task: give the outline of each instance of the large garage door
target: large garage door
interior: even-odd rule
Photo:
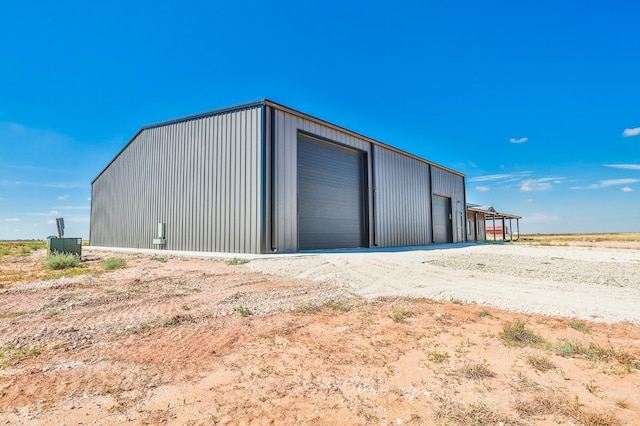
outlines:
[[[452,243],[453,241],[452,237],[451,204],[451,198],[433,195],[432,199],[433,225],[434,242],[437,244],[442,243]]]
[[[364,247],[365,229],[365,204],[364,199],[365,177],[364,154],[360,151],[350,149],[302,135],[298,135],[298,245],[300,250],[346,248]]]

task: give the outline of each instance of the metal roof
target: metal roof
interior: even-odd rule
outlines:
[[[230,112],[258,107],[271,106],[283,111],[289,112],[293,114],[321,124],[364,140],[377,145],[434,166],[465,178],[464,174],[439,164],[410,153],[361,134],[324,120],[266,99],[261,99],[245,103],[238,104],[223,108],[212,110],[175,119],[168,120],[144,126],[139,129],[135,134],[114,157],[98,174],[91,182],[93,184],[136,138],[139,134],[145,130],[168,125],[222,114]]]
[[[497,212],[493,206],[483,206],[467,203],[467,210],[475,212],[483,213],[494,218],[516,219],[520,219],[523,217],[515,215],[506,213]]]

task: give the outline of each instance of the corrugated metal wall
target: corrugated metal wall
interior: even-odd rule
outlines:
[[[370,227],[369,246],[390,247],[432,244],[432,229],[430,209],[432,193],[450,197],[452,201],[454,214],[459,214],[454,221],[453,242],[465,242],[465,209],[464,178],[449,171],[376,144],[364,139],[309,119],[304,116],[274,108],[269,115],[273,114],[273,181],[273,231],[272,246],[280,252],[298,251],[297,206],[297,138],[300,131],[367,152],[368,194],[373,194],[374,184],[377,189],[374,214],[373,197],[369,195],[368,212]]]
[[[251,108],[143,129],[92,184],[91,244],[96,246],[156,248],[151,242],[156,236],[158,223],[166,223],[166,249],[174,250],[260,253],[261,249],[262,184],[261,107]]]
[[[381,147],[374,147],[374,164],[376,207],[376,227],[378,247],[387,247],[423,245],[431,244],[430,208],[429,165],[425,163]]]
[[[431,166],[431,181],[433,194],[451,198],[453,221],[453,242],[465,242],[466,211],[464,181],[464,178],[436,166]]]
[[[370,143],[332,128],[282,110],[275,110],[274,148],[273,152],[274,160],[274,207],[273,233],[274,237],[273,246],[280,252],[292,252],[298,250],[297,207],[297,140],[298,132],[302,131],[361,150],[369,154],[370,150]],[[371,182],[370,167],[368,167],[368,182]],[[370,205],[367,211],[371,212]],[[369,184],[368,193],[371,189]]]
[[[133,139],[92,184],[91,245],[153,249],[158,223],[166,223],[166,249],[250,253],[269,252],[272,248],[280,252],[298,251],[297,207],[298,195],[297,168],[297,142],[299,133],[303,132],[360,150],[366,155],[368,246],[389,247],[428,244],[432,242],[431,193],[451,197],[454,213],[462,212],[453,231],[455,241],[464,241],[464,178],[452,172],[396,151],[348,131],[267,101],[261,103],[145,128]],[[377,189],[374,222],[373,186]],[[266,110],[263,123],[262,104]]]

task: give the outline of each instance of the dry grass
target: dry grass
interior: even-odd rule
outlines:
[[[543,356],[529,355],[526,359],[527,363],[535,369],[535,370],[543,373],[556,368],[555,364],[547,358]]]
[[[546,342],[544,338],[527,329],[526,324],[522,321],[518,320],[518,321],[506,323],[504,326],[500,336],[505,346],[514,346],[518,347],[525,346],[540,346]]]
[[[587,409],[575,399],[571,399],[564,394],[557,392],[538,392],[529,398],[520,398],[516,399],[513,405],[514,410],[519,414],[521,418],[528,418],[553,415],[560,415],[578,422],[585,426],[618,426],[623,424],[612,412],[598,412]]]
[[[39,355],[42,351],[38,346],[28,345],[23,346],[17,345],[12,342],[8,342],[1,346],[0,347],[0,369],[10,366],[30,357]]]
[[[495,372],[491,369],[486,360],[481,361],[483,362],[476,363],[469,365],[464,366],[459,372],[466,378],[476,380],[482,380],[492,378],[496,376]]]
[[[614,245],[618,243],[640,243],[640,233],[592,233],[590,234],[524,234],[520,236],[519,243],[535,244],[540,245],[577,245],[602,244],[607,245],[607,243]],[[634,244],[629,248],[634,248]]]
[[[442,399],[434,414],[439,424],[446,425],[495,425],[499,424],[520,425],[525,425],[526,423],[502,413],[496,411],[488,406],[483,402],[464,404],[448,399]]]
[[[395,322],[402,323],[406,323],[406,319],[414,316],[413,312],[403,308],[400,308],[392,313],[391,315],[390,313],[390,318]]]
[[[32,292],[4,291],[0,311],[0,356],[1,372],[13,382],[0,392],[0,413],[9,415],[6,407],[55,406],[38,414],[44,424],[78,423],[85,420],[86,412],[65,409],[70,404],[92,408],[89,415],[110,416],[115,422],[196,424],[209,412],[213,423],[247,424],[259,418],[271,423],[328,424],[397,424],[490,425],[566,424],[615,426],[634,423],[640,412],[631,383],[637,382],[640,353],[634,343],[640,338],[637,324],[603,324],[512,313],[453,300],[439,302],[421,299],[391,298],[368,301],[332,293],[314,300],[291,298],[300,282],[276,282],[273,276],[257,287],[262,278],[242,266],[216,262],[186,267],[189,261],[126,256],[127,267],[106,273],[102,258],[94,254],[82,270],[89,274],[42,285]],[[24,256],[12,247],[0,266],[21,274],[26,285],[32,273],[42,278],[43,251]],[[45,368],[85,360],[103,359],[64,370]],[[280,290],[285,311],[269,310],[277,302],[269,299]],[[86,393],[87,401],[67,401],[67,395]],[[237,294],[240,284],[245,298],[231,300],[226,295]],[[47,332],[37,337],[43,324]],[[160,273],[153,279],[144,273]],[[304,282],[306,292],[312,284]]]

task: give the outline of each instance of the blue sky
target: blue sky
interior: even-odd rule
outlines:
[[[467,174],[467,201],[522,216],[522,233],[640,231],[640,34],[638,30],[639,2],[587,2],[549,1],[527,2],[367,2],[139,1],[85,2],[64,0],[56,2],[9,2],[3,5],[0,22],[0,239],[43,238],[56,232],[54,218],[65,217],[67,236],[89,237],[90,182],[143,125],[267,97]]]

